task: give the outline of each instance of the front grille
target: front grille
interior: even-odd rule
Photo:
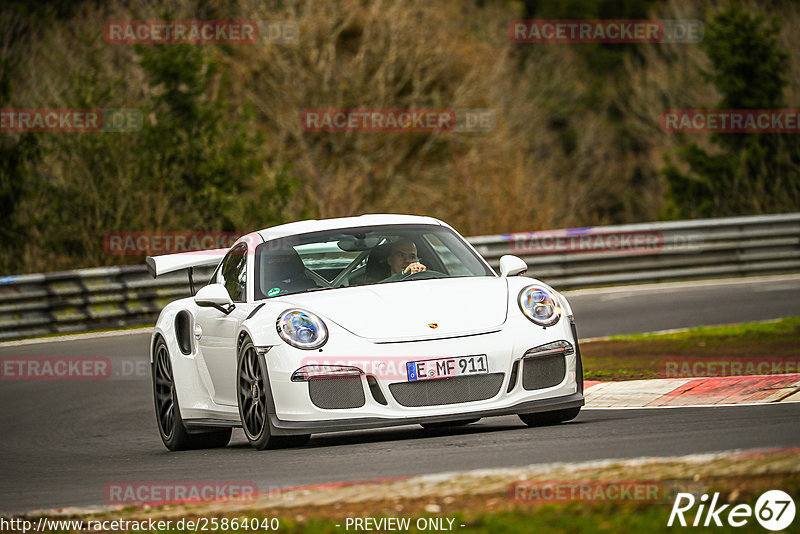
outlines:
[[[449,378],[422,380],[390,384],[389,388],[392,394],[399,404],[408,407],[416,407],[454,404],[488,399],[494,397],[500,391],[504,378],[504,373],[479,374],[478,375],[460,376]]]
[[[566,361],[564,355],[560,354],[546,356],[529,358],[523,360],[522,382],[524,390],[536,390],[556,386],[562,382],[566,373]]]
[[[310,399],[315,406],[325,409],[343,409],[358,408],[364,406],[365,402],[365,397],[363,388],[360,377],[337,377],[335,378],[314,378],[308,381]]]

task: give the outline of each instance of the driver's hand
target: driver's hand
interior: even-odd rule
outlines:
[[[411,273],[411,274],[425,271],[428,269],[424,265],[418,262],[416,262],[408,265],[402,272],[404,273]]]

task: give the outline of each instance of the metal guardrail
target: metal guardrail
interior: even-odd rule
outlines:
[[[495,236],[473,237],[468,240],[492,263],[496,264],[502,254],[516,254],[528,263],[528,274],[544,281],[559,289],[568,289],[626,284],[800,272],[800,213],[638,224]],[[562,235],[572,238],[615,235],[652,237],[654,242],[638,248],[634,247],[607,248],[600,252],[575,248],[549,250],[547,241],[538,239],[539,248],[530,253],[525,252],[530,244],[536,244],[536,238]]]
[[[541,279],[560,290],[613,285],[800,272],[800,213],[778,215],[651,223],[473,237],[468,240],[496,269],[503,254],[516,254],[528,263],[527,275]],[[0,277],[0,340],[104,328],[153,324],[161,308],[170,301],[190,295],[186,273],[182,271],[153,280],[143,264],[139,266],[112,267],[4,277]],[[195,269],[195,281],[202,281],[210,276],[212,269]]]

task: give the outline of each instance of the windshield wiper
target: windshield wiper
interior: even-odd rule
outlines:
[[[317,287],[311,288],[303,292],[306,292],[304,293],[311,292],[326,290],[334,289],[337,287],[329,286],[327,287]]]
[[[446,275],[442,276],[432,275],[422,276],[411,277],[397,281],[403,282],[423,280],[441,279],[446,278],[451,278],[454,276]]]

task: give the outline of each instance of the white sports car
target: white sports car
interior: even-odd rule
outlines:
[[[149,257],[145,260],[153,276],[194,267],[218,265],[209,283],[190,296],[167,304],[158,318],[151,341],[153,388],[158,427],[163,443],[171,450],[227,445],[233,427],[241,427],[253,447],[260,449],[304,444],[313,433],[416,424],[428,428],[472,423],[483,417],[517,414],[529,426],[573,420],[584,403],[582,365],[572,313],[566,298],[542,282],[521,276],[527,265],[515,256],[502,256],[499,277],[466,240],[445,223],[433,218],[402,215],[366,215],[358,217],[295,222],[248,234],[227,249]]]

